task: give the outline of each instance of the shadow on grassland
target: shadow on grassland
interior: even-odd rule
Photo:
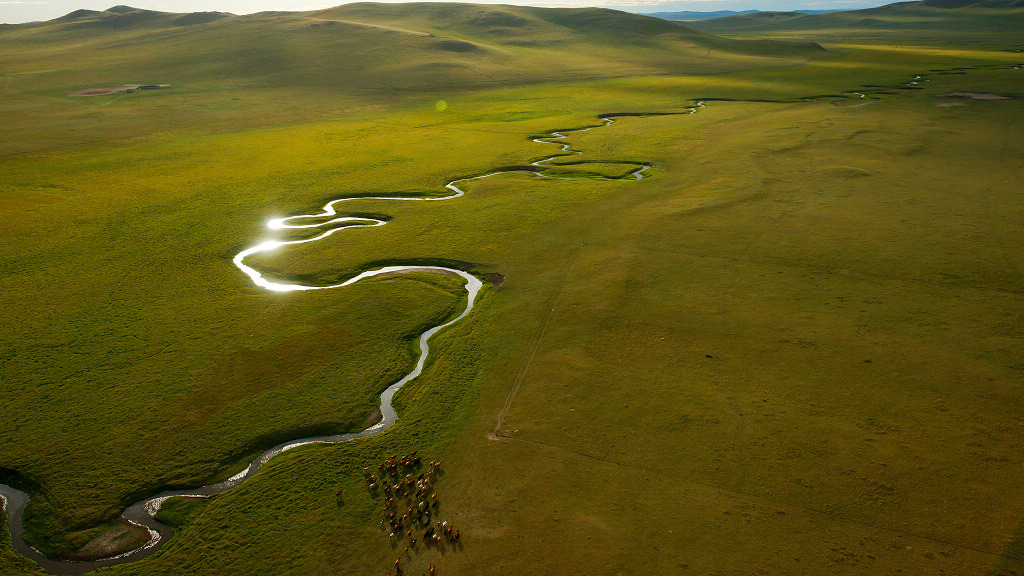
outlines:
[[[987,576],[1024,576],[1024,522],[1021,522],[1010,541],[1004,549],[993,567],[987,574]]]

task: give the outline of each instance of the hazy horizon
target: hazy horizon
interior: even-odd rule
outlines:
[[[891,2],[864,0],[596,0],[546,0],[541,2],[477,2],[484,4],[511,4],[550,7],[584,7],[593,6],[617,9],[635,13],[675,12],[682,11],[759,10],[785,11],[790,10],[855,10],[883,5]],[[274,10],[285,11],[304,11],[328,8],[349,2],[313,2],[306,0],[261,0],[254,2],[235,0],[220,0],[216,2],[204,2],[193,0],[147,0],[129,3],[134,7],[160,11],[181,13],[205,11],[216,11],[243,14]],[[0,23],[14,24],[54,19],[79,9],[86,9],[102,11],[116,5],[117,0],[0,0]]]

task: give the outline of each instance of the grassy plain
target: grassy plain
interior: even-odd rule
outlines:
[[[334,279],[377,261],[441,258],[468,262],[507,279],[486,291],[473,314],[438,338],[428,370],[398,397],[401,418],[394,431],[353,444],[292,450],[238,489],[205,502],[172,505],[166,515],[178,532],[162,554],[107,574],[383,574],[399,554],[377,528],[378,515],[357,471],[389,454],[416,449],[447,464],[439,486],[445,514],[463,530],[464,549],[417,554],[406,563],[414,572],[432,561],[446,574],[559,573],[1021,574],[1021,403],[1024,278],[1022,174],[1024,110],[1019,99],[937,108],[950,90],[1020,93],[1024,71],[1005,69],[934,78],[921,89],[874,101],[831,98],[795,103],[714,102],[696,115],[632,118],[571,138],[587,159],[652,161],[651,178],[636,182],[550,180],[510,174],[474,182],[465,198],[439,203],[351,202],[346,209],[394,217],[384,228],[350,230],[260,262],[281,275]],[[168,484],[183,485],[233,473],[252,452],[290,434],[359,427],[375,404],[375,395],[411,362],[410,337],[459,306],[459,286],[448,277],[414,276],[310,294],[267,294],[251,288],[229,263],[234,252],[263,236],[263,220],[309,209],[348,193],[435,190],[453,178],[532,160],[553,150],[526,137],[589,123],[601,112],[680,110],[694,98],[785,99],[898,82],[930,69],[1018,63],[1019,53],[958,47],[833,44],[827,58],[783,54],[776,60],[705,62],[690,75],[680,60],[656,73],[585,79],[567,72],[557,37],[550,47],[514,46],[566,76],[506,78],[486,86],[417,84],[409,90],[362,92],[301,65],[279,80],[233,92],[224,81],[175,86],[174,65],[146,80],[85,68],[72,87],[65,77],[34,73],[30,90],[14,75],[2,110],[21,121],[8,125],[2,179],[5,222],[0,289],[13,306],[0,338],[6,413],[0,424],[0,464],[45,486],[33,499],[28,529],[35,545],[53,552],[73,550],[100,532],[125,502]],[[481,43],[489,33],[459,28],[468,16],[366,13],[345,7],[319,15]],[[137,80],[172,83],[172,90],[84,101],[60,96],[102,78],[111,85]],[[642,56],[664,67],[668,51],[625,49],[620,71]],[[5,551],[0,568],[13,573],[17,562]]]

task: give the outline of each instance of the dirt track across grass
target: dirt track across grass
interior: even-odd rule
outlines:
[[[68,97],[86,97],[115,94],[115,93],[132,91],[142,89],[148,89],[168,87],[167,84],[155,85],[125,84],[118,86],[83,89],[67,94]]]

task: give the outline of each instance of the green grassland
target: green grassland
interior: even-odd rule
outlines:
[[[438,487],[444,514],[462,528],[464,547],[413,554],[405,563],[414,574],[433,562],[443,574],[553,573],[1024,574],[1021,399],[1024,286],[1023,101],[961,101],[938,97],[952,91],[1024,93],[1023,57],[997,32],[977,46],[864,41],[855,34],[824,45],[724,40],[669,23],[602,10],[563,11],[508,7],[355,4],[315,13],[199,17],[119,10],[0,30],[2,143],[0,289],[9,304],[0,338],[5,418],[0,419],[0,466],[36,488],[27,513],[26,537],[48,553],[71,553],[108,528],[125,504],[165,486],[189,486],[234,474],[248,457],[284,438],[364,427],[381,390],[411,367],[416,334],[459,310],[463,296],[455,278],[421,274],[371,280],[338,290],[273,295],[254,288],[230,264],[235,252],[268,235],[261,227],[271,217],[310,212],[339,195],[436,192],[455,178],[528,162],[557,150],[529,137],[589,124],[601,113],[682,111],[697,98],[721,98],[696,114],[628,118],[570,138],[585,160],[652,162],[644,181],[559,180],[514,173],[471,182],[465,197],[441,202],[351,201],[343,210],[390,217],[385,227],[345,230],[326,240],[251,259],[277,276],[332,282],[377,263],[445,259],[506,278],[486,288],[471,316],[437,336],[426,371],[395,398],[401,419],[387,434],[337,446],[290,450],[236,490],[206,501],[170,502],[162,516],[177,533],[160,555],[103,571],[110,574],[383,574],[402,553],[378,530],[380,504],[365,491],[360,469],[410,449],[446,462]],[[767,103],[905,81],[918,72],[977,67],[875,100],[843,98]],[[170,83],[168,90],[68,99],[71,90],[130,82]],[[2,541],[0,573],[32,573]],[[70,41],[83,47],[62,65],[58,56]]]

